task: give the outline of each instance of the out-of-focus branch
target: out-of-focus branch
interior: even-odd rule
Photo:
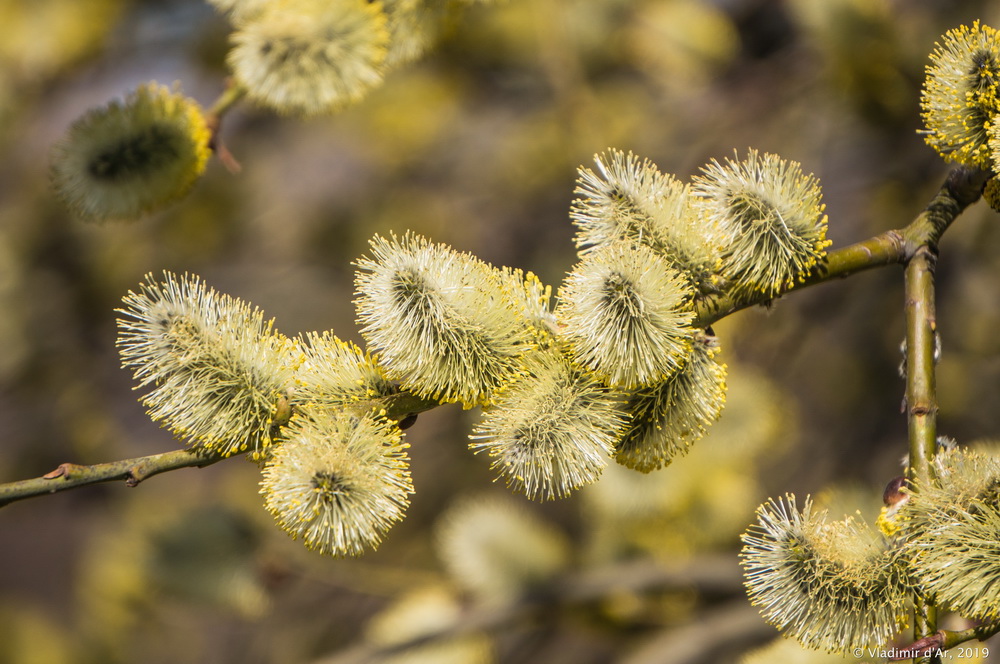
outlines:
[[[623,664],[659,664],[665,662],[672,664],[713,664],[725,660],[726,653],[731,656],[734,651],[744,651],[774,639],[776,635],[774,627],[761,620],[759,612],[745,601],[736,600],[718,607],[686,625],[666,630],[648,641],[620,662]]]
[[[205,117],[210,133],[209,147],[216,155],[224,166],[232,173],[238,173],[241,169],[241,165],[225,146],[220,137],[222,118],[246,95],[246,89],[229,79],[225,89],[207,112]]]
[[[706,594],[735,596],[743,595],[742,574],[733,555],[704,556],[686,566],[668,567],[651,560],[642,560],[566,575],[536,588],[513,601],[500,605],[471,606],[451,623],[438,629],[404,641],[390,644],[361,644],[319,660],[315,664],[362,664],[426,644],[498,629],[522,620],[543,616],[558,607],[592,602],[617,592],[650,592],[673,589],[694,588]],[[760,620],[756,610],[740,599],[740,612],[752,617],[758,631],[764,628],[773,636],[774,630]]]

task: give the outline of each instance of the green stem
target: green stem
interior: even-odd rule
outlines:
[[[947,650],[969,641],[984,641],[1000,632],[1000,623],[988,623],[964,630],[958,631],[952,631],[942,630],[940,633],[942,637],[942,649]]]
[[[909,458],[908,475],[911,485],[926,485],[934,481],[932,462],[937,450],[937,407],[935,373],[938,342],[935,306],[935,289],[934,272],[937,255],[937,244],[944,232],[961,212],[980,196],[988,174],[982,171],[959,168],[953,171],[932,201],[914,221],[900,232],[908,253],[905,272],[906,360],[906,409],[909,444]],[[917,594],[914,598],[914,640],[918,641],[932,636],[937,631],[937,606]],[[936,654],[913,658],[914,664],[938,664],[941,660]]]
[[[219,120],[244,97],[247,91],[244,87],[230,80],[223,91],[206,113],[207,116]]]
[[[934,269],[936,257],[931,247],[922,246],[907,265],[905,274],[906,354],[906,400],[910,450],[909,478],[913,483],[922,484],[932,480],[931,462],[936,452],[936,421],[937,407],[935,387],[935,360],[937,327],[935,310]]]
[[[160,473],[187,467],[204,467],[220,461],[225,457],[200,455],[187,448],[159,454],[87,466],[68,463],[63,463],[54,470],[40,477],[0,485],[0,507],[19,500],[103,482],[125,480],[127,486],[134,487],[145,479]]]
[[[959,215],[970,205],[979,200],[986,182],[993,173],[986,171],[964,167],[957,167],[950,172],[945,182],[921,214],[916,217],[901,233],[914,252],[918,246],[927,245],[935,248],[944,232]]]
[[[919,248],[907,264],[905,273],[906,359],[906,410],[909,438],[909,458],[908,475],[911,485],[924,486],[933,481],[932,461],[936,452],[936,421],[937,409],[935,375],[937,336],[935,305],[934,271],[936,256],[932,248],[925,244]],[[931,636],[937,629],[937,610],[933,603],[917,595],[914,599],[914,639],[919,640]],[[913,658],[914,664],[938,664],[941,658],[933,654]]]
[[[831,280],[846,277],[857,272],[887,265],[903,263],[906,255],[906,244],[900,231],[891,230],[860,242],[829,252],[823,263],[812,272],[785,292],[791,292]],[[726,293],[708,299],[698,305],[694,325],[699,328],[705,327],[737,311],[757,305],[766,303],[772,299],[762,294],[751,298],[736,299]]]

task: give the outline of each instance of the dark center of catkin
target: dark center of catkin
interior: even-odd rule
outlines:
[[[998,63],[991,53],[985,50],[981,50],[974,54],[971,61],[972,63],[968,73],[971,78],[971,89],[981,93],[995,93],[997,83]]]
[[[983,50],[974,54],[968,74],[970,78],[969,85],[970,94],[966,106],[966,115],[963,119],[966,131],[972,132],[975,142],[982,143],[986,141],[986,126],[990,123],[998,105],[997,92],[998,81],[997,77],[1000,72],[1000,65],[990,52]]]
[[[730,194],[727,203],[727,208],[736,220],[741,228],[750,229],[762,225],[771,225],[775,214],[775,208],[763,198],[743,192]]]
[[[641,315],[644,309],[643,303],[630,280],[620,273],[613,272],[605,278],[603,300],[611,307],[633,317]]]
[[[969,513],[978,516],[989,512],[993,512],[1000,504],[1000,480],[993,479],[977,494],[976,494],[968,508]]]
[[[165,124],[153,124],[144,130],[122,138],[117,142],[98,154],[90,161],[88,170],[95,178],[111,181],[118,181],[139,177],[156,172],[177,159],[181,152],[180,148],[181,138],[176,128]]]
[[[342,478],[336,472],[330,471],[321,471],[314,474],[312,478],[313,487],[319,491],[321,499],[325,504],[339,503],[346,498],[349,493],[349,488]]]
[[[426,290],[425,281],[417,271],[410,268],[403,268],[398,270],[392,275],[391,290],[393,297],[393,303],[397,306],[405,306],[419,299],[425,294]]]

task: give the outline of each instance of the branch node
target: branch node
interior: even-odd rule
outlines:
[[[150,473],[147,465],[143,463],[138,463],[128,468],[126,474],[125,480],[126,486],[131,488],[136,486],[152,474],[156,474],[156,472]]]
[[[62,463],[57,468],[42,476],[42,479],[48,480],[52,480],[60,478],[65,478],[69,479],[75,471],[82,467],[72,463]]]
[[[967,206],[973,204],[981,197],[990,173],[977,168],[961,167],[956,167],[949,172],[946,182],[946,186],[953,197],[960,205]]]
[[[945,635],[944,631],[938,631],[931,635],[921,638],[902,650],[895,652],[893,656],[889,658],[889,661],[899,661],[909,659],[932,656],[941,650],[945,640]]]

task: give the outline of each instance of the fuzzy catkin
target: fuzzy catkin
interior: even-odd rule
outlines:
[[[575,241],[582,255],[621,241],[645,245],[670,262],[671,266],[685,273],[700,291],[711,291],[721,264],[722,234],[716,226],[696,214],[688,186],[668,174],[661,173],[654,163],[633,154],[611,149],[594,157],[597,172],[580,166],[570,217],[578,229]]]
[[[722,163],[712,160],[694,180],[692,190],[700,213],[706,222],[720,228],[725,237],[721,275],[729,281],[731,291],[740,296],[766,295],[775,296],[801,279],[825,256],[827,223],[818,179],[804,173],[797,162],[784,160],[775,155],[750,150],[743,160],[726,159]]]
[[[676,457],[685,453],[693,443],[700,439],[722,413],[726,396],[726,366],[714,360],[719,351],[715,338],[704,333],[696,333],[692,351],[684,367],[661,383],[628,393],[625,407],[631,419],[625,433],[616,445],[615,458],[618,463],[635,470],[649,472],[666,466]]]
[[[356,308],[362,333],[391,377],[401,381],[404,388],[424,397],[449,402],[458,402],[467,407],[488,403],[497,388],[520,369],[522,356],[536,344],[528,321],[524,316],[524,304],[512,298],[502,273],[474,257],[408,233],[402,240],[377,236],[371,241],[372,256],[358,261]]]
[[[104,107],[91,110],[73,123],[66,136],[53,147],[51,172],[55,191],[73,212],[88,221],[130,221],[162,208],[186,195],[204,171],[209,154],[209,131],[200,107],[193,100],[154,82],[139,87],[128,95],[123,102],[115,101]]]
[[[129,292],[120,311],[118,344],[124,367],[132,369],[139,388],[151,388],[142,399],[153,421],[162,421],[174,432],[189,439],[194,448],[226,456],[241,452],[261,455],[271,443],[271,430],[279,403],[291,385],[295,362],[291,341],[273,330],[273,322],[264,320],[262,312],[241,301],[215,291],[197,277],[175,275],[166,271],[159,282],[149,274],[138,292]]]
[[[807,498],[800,512],[792,495],[785,500],[772,500],[758,508],[758,522],[743,534],[741,558],[749,598],[768,622],[806,647],[848,653],[857,648],[885,645],[905,625],[908,588],[901,555],[864,523],[851,518],[834,522],[827,521],[825,513],[816,514]]]
[[[228,57],[228,63],[238,84],[245,88],[251,100],[280,112],[310,116],[334,112],[360,100],[372,89],[381,84],[388,37],[385,15],[380,4],[354,0],[327,1],[323,0],[276,0],[242,21],[233,36],[233,46]]]
[[[276,449],[264,468],[260,492],[265,498],[265,507],[275,518],[281,528],[294,538],[302,539],[307,548],[331,556],[359,555],[369,548],[376,548],[389,528],[402,517],[413,489],[408,469],[408,460],[398,427],[376,414],[357,415],[350,412],[312,409],[295,416],[287,427],[285,439]]]
[[[988,622],[1000,620],[1000,458],[991,454],[958,448],[940,452],[935,459],[936,482],[915,485],[907,504],[900,510],[900,518],[905,528],[911,565],[922,590],[944,606],[968,618]]]
[[[921,97],[922,117],[927,130],[925,141],[946,160],[981,168],[989,168],[994,161],[989,143],[992,124],[1000,108],[1000,100],[997,95],[997,86],[1000,81],[1000,34],[993,28],[976,21],[970,26],[961,26],[946,33],[931,55]]]
[[[534,355],[528,369],[520,378],[513,380],[498,394],[495,407],[484,410],[483,418],[472,434],[470,447],[476,452],[485,451],[491,456],[493,468],[499,471],[510,486],[532,498],[550,499],[564,497],[577,488],[595,481],[607,465],[616,440],[620,436],[625,420],[619,399],[593,378],[574,368],[555,349]]]
[[[663,381],[683,366],[691,349],[693,331],[690,324],[694,317],[692,306],[693,289],[689,280],[650,248],[625,242],[618,242],[588,254],[574,267],[561,288],[557,317],[562,326],[562,337],[568,344],[575,361],[617,388],[634,389],[653,385]]]

